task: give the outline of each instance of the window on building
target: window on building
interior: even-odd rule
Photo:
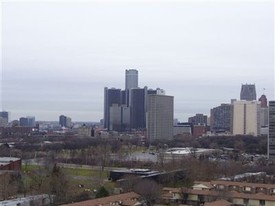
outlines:
[[[250,192],[251,191],[251,187],[244,187],[244,191],[246,191]]]
[[[265,206],[265,200],[261,200],[259,201],[260,205],[259,203],[260,206]]]
[[[244,206],[248,206],[249,204],[249,199],[246,199],[246,198],[242,201],[244,202]]]

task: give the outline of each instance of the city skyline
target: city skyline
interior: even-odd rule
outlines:
[[[174,96],[174,117],[183,121],[197,113],[209,114],[211,109],[223,103],[230,103],[230,99],[240,99],[241,85],[247,83],[256,85],[257,100],[264,92],[269,100],[274,100],[274,5],[272,1],[260,2],[247,1],[229,2],[198,1],[174,2],[163,1],[149,2],[106,2],[93,1],[80,3],[74,2],[7,2],[1,3],[2,9],[2,62],[1,109],[10,112],[10,120],[25,116],[35,116],[37,120],[52,120],[57,121],[61,114],[72,117],[72,121],[98,121],[103,118],[104,87],[124,88],[124,72],[128,69],[136,69],[139,73],[139,85],[154,89],[158,87],[165,90],[167,94]]]

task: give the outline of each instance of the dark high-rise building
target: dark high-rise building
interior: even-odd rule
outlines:
[[[117,89],[113,88],[109,89],[106,87],[105,86],[104,93],[104,127],[108,129],[109,131],[110,127],[110,107],[113,107],[111,106],[116,105],[120,107],[122,102],[122,94],[121,89]]]
[[[7,120],[8,123],[9,116],[8,112],[4,111],[3,111],[1,112],[0,113],[0,117]]]
[[[59,118],[59,125],[62,127],[67,127],[66,122],[67,124],[67,117],[63,115],[60,115]]]
[[[232,105],[230,104],[221,104],[221,105],[212,109],[211,109],[210,113],[211,113],[210,119],[211,131],[225,131],[229,132],[231,131],[232,115]]]
[[[268,144],[267,146],[268,148],[268,159],[273,160],[274,163],[275,161],[275,101],[269,101],[269,121],[268,125],[269,125]]]
[[[142,129],[146,128],[146,103],[147,89],[146,87],[144,88],[139,88],[131,89],[130,92],[130,98],[131,96],[130,103],[130,116],[131,128],[134,129]]]
[[[9,119],[9,115],[8,112],[4,111],[0,112],[0,127],[5,126],[9,125],[8,124]]]
[[[19,120],[19,122],[20,126],[27,127],[34,127],[35,125],[35,117],[21,117]]]
[[[194,125],[203,125],[207,126],[207,115],[199,114],[194,115],[196,116],[190,117],[188,118],[188,122],[193,124]]]
[[[245,100],[249,101],[256,100],[256,91],[255,84],[242,84],[240,96],[240,100]]]

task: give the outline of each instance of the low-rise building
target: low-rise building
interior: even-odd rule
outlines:
[[[22,166],[21,160],[20,158],[10,157],[0,157],[0,170],[13,170],[20,171],[21,169],[21,164]]]
[[[261,206],[271,206],[275,205],[275,184],[263,184],[242,182],[224,181],[212,181],[210,182],[195,182],[192,188],[164,188],[163,190],[164,192],[163,199],[169,202],[183,202],[184,204],[193,205],[202,204],[207,205],[206,202],[214,202],[219,200],[223,200],[229,202],[227,205],[238,205]]]

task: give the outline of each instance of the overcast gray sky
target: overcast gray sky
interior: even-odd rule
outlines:
[[[2,2],[2,100],[2,109],[10,112],[11,120],[24,116],[35,116],[37,120],[57,120],[59,115],[63,114],[71,117],[73,121],[97,121],[103,118],[104,87],[124,88],[125,69],[137,69],[139,73],[139,87],[147,86],[151,88],[161,88],[165,90],[167,95],[174,95],[174,105],[175,117],[184,122],[190,116],[200,113],[209,114],[210,108],[230,102],[230,99],[239,99],[241,84],[248,83],[256,84],[258,98],[264,92],[269,100],[274,99],[274,1],[167,1],[87,1],[81,2],[73,1],[23,2]]]

